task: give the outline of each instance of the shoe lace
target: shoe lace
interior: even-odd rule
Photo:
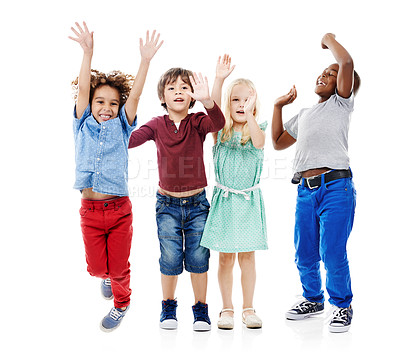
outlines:
[[[333,322],[346,323],[347,321],[348,313],[348,309],[346,308],[340,308],[336,306],[332,306],[330,310],[327,315],[327,319],[326,322]]]
[[[110,312],[109,316],[114,320],[117,321],[122,317],[121,311],[118,311],[114,306]]]
[[[168,301],[163,301],[164,306],[163,307],[163,312],[166,318],[170,317],[170,318],[175,316],[177,304],[176,301],[166,300]]]
[[[201,304],[202,303],[197,303],[197,304],[193,306],[194,311],[194,315],[195,321],[199,320],[208,322],[209,319],[208,314],[208,309],[207,305]]]
[[[110,278],[106,278],[108,279],[104,279],[104,284],[107,286],[111,286],[111,282]]]
[[[315,305],[315,303],[309,301],[303,297],[298,301],[298,302],[294,304],[292,308],[295,309],[297,309],[303,312],[304,311]]]

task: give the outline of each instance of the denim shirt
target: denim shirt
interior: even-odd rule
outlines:
[[[130,136],[137,123],[136,117],[131,127],[129,124],[125,112],[125,105],[121,108],[117,117],[113,119],[100,123],[96,121],[91,112],[91,108],[89,103],[83,114],[82,118],[77,119],[75,106],[74,113],[74,120],[73,125],[75,144],[76,178],[74,188],[81,190],[92,187],[94,192],[122,196],[128,196],[128,145]]]

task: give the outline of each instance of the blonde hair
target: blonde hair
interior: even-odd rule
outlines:
[[[252,91],[256,92],[255,86],[249,79],[240,78],[233,81],[228,87],[226,91],[224,103],[224,108],[225,118],[226,122],[221,134],[221,142],[227,141],[231,139],[233,134],[233,120],[231,116],[231,112],[230,107],[232,91],[235,86],[240,84],[248,86]],[[243,128],[242,136],[241,140],[241,144],[244,145],[250,140],[250,134],[247,122],[246,122]],[[257,120],[260,107],[260,103],[257,97],[253,114],[256,120]]]

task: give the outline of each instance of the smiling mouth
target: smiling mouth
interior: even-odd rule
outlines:
[[[181,98],[178,98],[173,101],[175,102],[183,102],[185,101]]]
[[[107,121],[107,120],[111,119],[111,115],[99,115],[99,116],[103,121]]]
[[[245,113],[244,110],[240,110],[235,112],[238,114],[244,114]]]
[[[318,80],[317,82],[317,86],[326,86],[326,83],[322,82],[324,81]]]

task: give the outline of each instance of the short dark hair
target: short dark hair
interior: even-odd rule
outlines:
[[[192,92],[193,92],[193,88],[190,81],[190,76],[194,76],[193,75],[192,71],[181,68],[172,68],[167,71],[161,76],[157,86],[157,90],[159,99],[162,100],[164,99],[164,90],[166,85],[174,82],[180,77],[184,82],[190,86]],[[190,109],[195,105],[195,100],[192,100],[189,106]],[[160,104],[166,109],[168,108],[164,102]]]
[[[358,74],[354,69],[354,75],[353,90],[354,96],[356,95],[359,89],[361,82],[360,76]]]

